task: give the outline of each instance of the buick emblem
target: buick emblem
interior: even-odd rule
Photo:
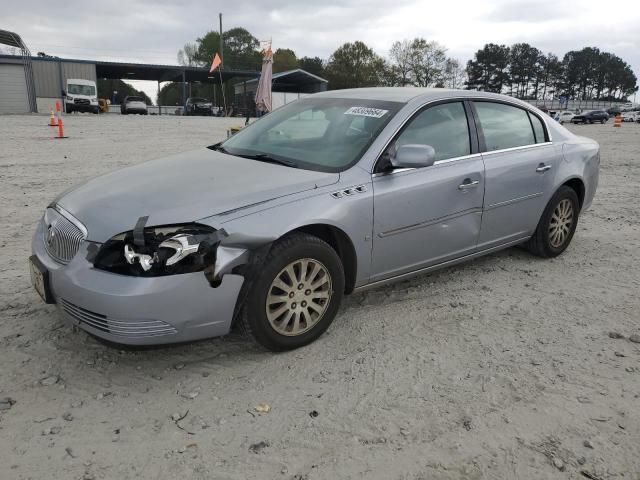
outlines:
[[[47,231],[46,240],[47,246],[51,247],[54,241],[55,235],[55,231],[53,227],[53,225],[49,225]]]

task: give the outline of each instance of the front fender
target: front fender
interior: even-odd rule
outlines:
[[[366,283],[369,279],[372,241],[371,236],[373,221],[373,193],[370,183],[364,191],[337,198],[330,194],[341,187],[334,187],[333,191],[324,190],[313,195],[296,199],[258,211],[228,219],[223,216],[214,216],[198,221],[216,228],[224,228],[228,235],[222,242],[221,246],[239,249],[256,250],[275,241],[291,231],[310,225],[326,225],[340,229],[350,238],[355,250],[357,266],[356,286]]]

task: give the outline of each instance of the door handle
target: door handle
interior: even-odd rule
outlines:
[[[536,172],[541,173],[545,172],[551,169],[552,168],[551,165],[540,164],[536,169]]]
[[[479,180],[476,180],[472,181],[469,179],[465,179],[462,184],[458,185],[458,189],[462,191],[472,188],[477,188],[479,184]]]

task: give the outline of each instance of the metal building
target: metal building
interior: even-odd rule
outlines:
[[[0,30],[0,43],[20,50],[20,55],[11,56],[5,61],[0,60],[0,113],[25,113],[37,111],[31,59],[31,53],[18,34],[4,30]]]
[[[224,68],[212,75],[207,67],[191,67],[174,65],[141,64],[135,63],[66,59],[55,57],[29,57],[14,55],[0,55],[0,114],[9,113],[48,112],[56,100],[62,100],[62,94],[68,78],[78,78],[96,81],[100,79],[143,80],[157,81],[159,87],[161,82],[176,82],[182,84],[183,102],[186,98],[187,86],[191,82],[210,83],[215,84],[232,79],[245,78],[251,79],[259,77],[260,73],[259,69],[236,69]]]

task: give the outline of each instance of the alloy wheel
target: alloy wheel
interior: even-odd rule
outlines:
[[[568,199],[565,198],[559,202],[554,211],[550,220],[549,227],[549,242],[553,248],[560,248],[569,236],[574,220],[574,208],[572,202]]]
[[[305,333],[318,323],[325,313],[330,303],[333,292],[331,275],[326,267],[319,261],[309,258],[303,258],[291,262],[277,274],[268,291],[266,301],[266,313],[269,323],[277,333],[287,336],[296,336]]]

